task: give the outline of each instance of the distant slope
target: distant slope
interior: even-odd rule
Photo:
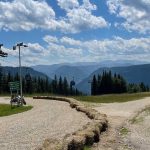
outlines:
[[[89,76],[92,72],[99,68],[97,65],[81,66],[71,66],[58,64],[56,65],[48,65],[50,66],[43,65],[35,66],[31,67],[38,71],[42,72],[51,78],[54,78],[55,75],[57,75],[57,77],[62,76],[62,77],[66,77],[68,80],[69,81],[73,79],[73,76],[76,83],[78,83],[84,79],[84,78]]]
[[[83,81],[83,79],[86,75],[86,73],[84,71],[77,67],[67,66],[63,66],[61,67],[60,67],[53,73],[50,75],[54,77],[55,73],[57,76],[57,77],[61,77],[60,76],[64,78],[65,77],[66,77],[68,81],[74,80],[73,79],[73,77],[76,82],[80,82],[82,79]]]
[[[43,73],[50,77],[52,77],[51,74],[53,74],[58,68],[62,66],[62,64],[56,64],[52,65],[43,65],[31,66],[31,68],[33,68],[35,70]]]
[[[22,67],[22,75],[24,76],[28,73],[30,73],[31,77],[39,77],[44,78],[49,77],[47,76],[43,73],[37,71],[33,69],[28,67],[28,70],[26,67]],[[8,74],[10,71],[11,75],[15,75],[18,71],[19,73],[19,68],[17,67],[13,67],[3,66],[5,67],[1,67],[4,73],[7,74]],[[50,77],[49,80],[52,80]]]
[[[77,85],[77,88],[83,92],[86,93],[88,93],[89,95],[91,86],[91,85],[87,82],[91,80],[94,74],[97,75],[97,74],[101,74],[103,71],[104,70],[109,70],[107,71],[111,70],[113,74],[114,73],[118,73],[122,75],[129,83],[135,83],[144,82],[144,83],[149,85],[150,87],[150,64],[147,64],[143,65],[138,65],[123,67],[114,67],[110,68],[104,67],[105,68],[100,68],[92,73],[89,77],[86,78]]]
[[[67,77],[68,81],[72,80],[74,76],[74,79],[77,84],[82,81],[82,80],[86,78],[93,72],[99,68],[104,67],[124,66],[128,66],[136,64],[140,64],[144,62],[137,61],[123,60],[115,60],[117,61],[109,60],[104,60],[106,61],[96,62],[85,62],[67,63],[58,64],[48,65],[42,65],[32,66],[32,68],[36,70],[45,74],[51,78],[54,78],[55,73],[59,78],[60,74],[62,77]]]

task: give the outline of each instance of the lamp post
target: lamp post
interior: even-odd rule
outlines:
[[[21,64],[21,51],[20,53],[21,47],[29,47],[27,45],[23,44],[23,42],[19,43],[17,43],[14,47],[13,45],[13,50],[16,50],[18,46],[19,50],[19,69],[20,83],[20,92],[21,100],[23,96],[22,92],[23,94],[22,89],[22,77]],[[22,103],[23,105],[23,102]]]

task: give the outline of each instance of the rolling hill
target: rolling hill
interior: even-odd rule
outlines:
[[[87,94],[91,93],[90,92],[91,87],[90,83],[88,83],[92,78],[94,74],[97,75],[97,74],[101,74],[103,71],[104,70],[108,71],[111,70],[113,74],[114,73],[118,73],[122,75],[126,80],[129,83],[136,83],[143,82],[148,85],[150,86],[150,64],[147,64],[143,65],[137,65],[122,67],[109,67],[111,68],[106,67],[100,68],[95,71],[86,78],[79,83],[76,87],[81,91]]]
[[[49,65],[42,65],[32,66],[33,69],[43,73],[50,77],[50,78],[54,78],[54,75],[65,77],[69,80],[68,81],[72,80],[74,76],[74,79],[77,84],[86,78],[93,72],[99,68],[104,67],[124,66],[134,65],[135,64],[140,64],[144,62],[137,61],[121,60],[114,61],[112,60],[104,60],[106,61],[96,62],[86,62],[68,63],[57,64]]]
[[[31,77],[39,77],[44,78],[49,77],[47,76],[43,73],[37,71],[33,69],[28,67],[28,70],[26,67],[22,67],[22,75],[24,76],[28,73],[30,73]],[[1,65],[2,72],[6,74],[10,73],[10,74],[14,76],[18,71],[19,73],[19,68],[17,67],[10,67],[6,66],[2,67]],[[53,79],[49,78],[49,81]]]
[[[58,64],[54,65],[43,65],[35,66],[31,67],[38,71],[41,72],[42,72],[51,78],[55,78],[54,77],[56,74],[58,78],[59,76],[63,77],[66,77],[68,81],[71,81],[74,77],[75,82],[78,83],[83,80],[83,79],[87,77],[94,71],[99,68],[97,65],[81,66],[73,66],[61,64]]]

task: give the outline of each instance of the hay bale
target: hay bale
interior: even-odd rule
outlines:
[[[43,149],[46,150],[62,150],[63,148],[63,142],[61,140],[51,139],[46,139],[43,144]]]
[[[70,106],[71,108],[75,108],[81,104],[75,101],[70,101]]]
[[[76,107],[76,110],[81,112],[85,113],[85,114],[89,112],[89,108],[88,108],[83,105],[80,105]]]
[[[106,131],[106,130],[108,126],[107,116],[104,114],[99,113],[95,110],[84,106],[84,105],[72,98],[57,97],[47,96],[37,96],[32,98],[37,99],[50,99],[55,100],[68,102],[72,108],[76,108],[76,110],[82,112],[86,114],[88,118],[93,119],[93,122],[89,122],[87,125],[83,126],[83,129],[76,132],[71,135],[67,135],[62,141],[54,140],[45,140],[45,141],[42,148],[37,149],[40,150],[83,150],[85,145],[91,145],[95,142],[97,142],[100,140],[100,136],[101,132]]]
[[[87,111],[86,114],[90,119],[94,119],[97,113],[97,111],[93,109],[88,109],[88,113]]]
[[[43,150],[43,148],[42,147],[38,147],[33,150]]]
[[[81,136],[85,138],[85,145],[92,145],[94,142],[94,136],[95,136],[94,132],[90,131],[90,130],[85,129],[81,131],[77,131],[76,134],[77,136]]]
[[[94,134],[94,142],[99,142],[100,138],[101,128],[100,129],[101,126],[102,125],[96,122],[93,122],[91,123],[87,126],[87,130],[92,131]]]
[[[68,150],[83,150],[84,148],[85,142],[86,140],[84,136],[80,136],[74,135],[72,136],[67,139],[68,143],[67,146],[68,144],[67,149]],[[66,149],[65,147],[64,149]]]
[[[96,120],[100,120],[108,122],[107,121],[106,117],[107,118],[106,114],[97,113],[94,118]]]
[[[103,132],[107,130],[108,126],[108,122],[106,118],[104,118],[100,120],[95,120],[95,122],[97,122],[99,124],[100,132]]]

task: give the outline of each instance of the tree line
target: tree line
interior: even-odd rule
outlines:
[[[82,91],[81,93],[77,88],[74,88],[74,84],[76,83],[73,84],[71,83],[75,81],[71,81],[70,83],[68,82],[66,77],[62,78],[60,75],[59,80],[55,74],[54,81],[53,79],[50,85],[51,85],[51,92],[55,94],[66,95],[66,96],[69,95],[82,95]]]
[[[133,84],[129,83],[129,85],[124,78],[119,74],[116,74],[115,72],[114,76],[111,72],[112,71],[103,71],[102,76],[101,74],[95,75],[93,77],[91,83],[91,95],[98,95],[105,94],[122,93],[127,93],[127,92],[131,93],[140,92],[144,92],[149,91],[149,86],[147,86],[142,82],[138,84]]]
[[[22,85],[23,93],[27,94],[38,93],[50,93],[60,95],[66,95],[64,96],[71,95],[79,95],[83,94],[79,91],[72,85],[68,82],[66,77],[62,78],[61,75],[58,79],[56,75],[55,76],[54,80],[51,81],[47,78],[49,77],[32,77],[30,81],[29,79],[28,82],[24,76],[22,78]],[[3,93],[10,93],[10,91],[9,82],[18,81],[19,81],[19,75],[17,72],[14,76],[10,73],[6,74],[1,72],[3,71],[0,71],[0,94]]]

